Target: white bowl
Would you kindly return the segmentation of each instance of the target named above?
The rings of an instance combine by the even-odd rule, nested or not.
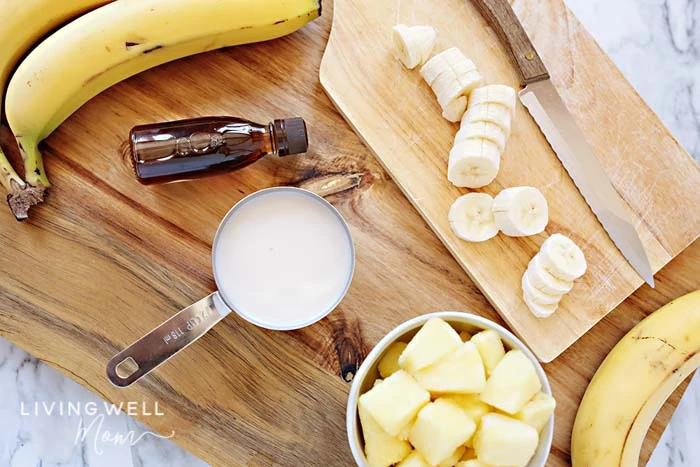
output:
[[[551,395],[551,389],[545,372],[532,352],[513,334],[501,326],[485,318],[465,312],[451,312],[447,311],[427,314],[416,317],[401,324],[388,333],[373,349],[364,361],[353,379],[348,400],[346,416],[346,426],[350,447],[355,461],[359,467],[367,467],[368,465],[364,452],[364,443],[362,438],[357,405],[359,396],[369,390],[379,376],[377,365],[389,345],[396,341],[408,342],[423,324],[431,318],[440,318],[452,325],[458,332],[466,331],[472,334],[489,328],[498,332],[507,349],[520,349],[530,358],[534,365],[538,376],[542,384],[542,392]],[[554,421],[552,416],[540,435],[539,444],[536,453],[526,467],[544,467],[550,451],[553,437]]]

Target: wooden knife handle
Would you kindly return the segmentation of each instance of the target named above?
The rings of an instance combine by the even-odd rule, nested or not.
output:
[[[510,54],[512,59],[518,70],[523,85],[547,79],[550,75],[513,10],[508,0],[471,0],[497,34],[499,38]]]

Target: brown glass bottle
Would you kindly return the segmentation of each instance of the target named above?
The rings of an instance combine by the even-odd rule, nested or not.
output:
[[[283,156],[306,152],[309,144],[304,120],[300,118],[279,119],[265,125],[233,117],[205,117],[178,121],[138,126],[133,128],[130,133],[131,158],[137,178],[142,184],[163,183],[192,179],[216,173],[234,170],[244,167],[269,154]]]

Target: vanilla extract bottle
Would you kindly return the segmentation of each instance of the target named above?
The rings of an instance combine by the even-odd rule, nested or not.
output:
[[[261,124],[234,117],[204,117],[193,119],[137,126],[131,130],[129,140],[132,163],[138,180],[143,184],[166,183],[193,179],[208,175],[240,169],[255,162],[266,155],[284,156],[307,152],[308,139],[305,121],[300,118],[277,119],[267,124]]]

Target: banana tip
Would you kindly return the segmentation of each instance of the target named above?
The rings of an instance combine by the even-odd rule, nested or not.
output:
[[[7,194],[7,201],[10,208],[17,221],[23,221],[29,218],[29,209],[33,206],[42,202],[47,193],[47,188],[41,185],[35,187],[27,184],[23,187],[15,186],[11,193]]]

